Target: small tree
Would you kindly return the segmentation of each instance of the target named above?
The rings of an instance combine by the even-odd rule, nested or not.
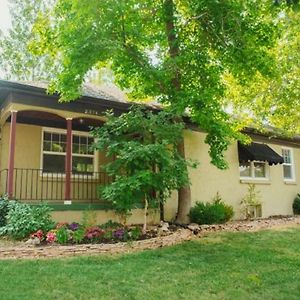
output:
[[[262,200],[261,199],[260,191],[257,191],[256,188],[255,184],[249,184],[247,193],[242,199],[240,203],[241,207],[241,212],[242,216],[246,219],[250,219],[252,217],[251,214],[252,214],[250,210],[252,208],[256,210],[258,207],[261,211]],[[255,212],[253,217],[257,217],[254,215],[256,214]]]
[[[107,122],[101,127],[94,129],[93,133],[96,139],[95,148],[102,151],[106,151],[106,155],[112,158],[112,161],[104,166],[104,170],[114,179],[112,183],[100,188],[100,193],[102,198],[112,203],[115,210],[124,216],[128,216],[138,203],[143,203],[144,211],[144,231],[146,230],[147,218],[147,211],[149,206],[154,206],[164,202],[170,195],[171,191],[178,189],[183,186],[189,184],[187,166],[195,166],[195,163],[185,159],[178,153],[177,146],[182,140],[182,131],[185,125],[178,121],[176,117],[168,112],[162,111],[158,113],[154,113],[149,110],[133,107],[128,113],[124,113],[120,117],[116,117],[111,113],[107,113]]]

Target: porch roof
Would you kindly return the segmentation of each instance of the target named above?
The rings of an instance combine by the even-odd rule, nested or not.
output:
[[[2,108],[11,103],[15,103],[36,106],[40,106],[49,108],[73,112],[82,113],[89,115],[95,115],[102,116],[107,109],[112,109],[116,115],[118,115],[126,111],[135,103],[127,100],[125,94],[123,94],[113,86],[101,87],[100,88],[91,84],[84,85],[82,95],[80,98],[75,101],[60,103],[58,102],[59,98],[58,94],[49,95],[46,91],[47,89],[47,82],[23,81],[12,81],[0,80],[0,107]],[[154,110],[160,109],[159,105],[153,104],[142,104]]]

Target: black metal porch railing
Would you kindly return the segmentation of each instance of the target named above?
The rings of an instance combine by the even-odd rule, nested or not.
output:
[[[66,173],[46,173],[39,169],[28,169],[16,168],[14,171],[13,198],[30,202],[41,201],[51,201],[51,203],[60,203],[65,200],[65,189]],[[80,173],[72,174],[71,179],[71,200],[78,203],[92,203],[96,202],[99,203],[99,199],[97,190],[99,185],[103,185],[108,184],[111,180],[109,176],[104,172],[94,172],[92,173]],[[7,193],[7,187],[8,169],[0,170],[0,184],[1,194]]]

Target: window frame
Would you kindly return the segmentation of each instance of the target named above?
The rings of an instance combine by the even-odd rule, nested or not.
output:
[[[61,173],[57,172],[58,173],[44,172],[43,169],[43,160],[44,154],[66,156],[66,152],[64,152],[44,151],[44,133],[47,132],[53,134],[51,133],[63,134],[67,135],[67,131],[66,129],[47,127],[42,127],[41,136],[41,144],[40,167],[40,176],[43,177],[60,177],[64,178],[65,176],[65,172]],[[72,154],[71,156],[73,161],[73,157],[88,157],[93,158],[93,172],[92,174],[81,172],[73,173],[73,169],[72,172],[72,178],[79,178],[82,176],[87,176],[91,178],[95,178],[97,177],[98,167],[98,157],[97,152],[98,151],[94,150],[93,154],[87,154],[73,153],[73,137],[74,135],[79,136],[83,136],[88,138],[93,137],[89,132],[77,131],[72,131]]]
[[[245,180],[262,181],[269,181],[270,179],[270,172],[269,165],[267,162],[259,161],[251,161],[247,162],[250,163],[250,170],[251,176],[241,176],[240,169],[240,162],[239,165],[239,172],[240,180]],[[255,174],[255,169],[254,164],[256,163],[260,163],[265,165],[265,177],[256,177]]]
[[[295,164],[294,157],[293,148],[287,147],[282,147],[281,150],[283,159],[284,159],[283,150],[288,150],[290,154],[290,157],[291,163],[289,163],[283,162],[282,167],[282,171],[283,181],[286,182],[295,182],[296,180],[295,168]],[[285,178],[284,175],[284,166],[290,166],[291,168],[291,172],[292,178]]]

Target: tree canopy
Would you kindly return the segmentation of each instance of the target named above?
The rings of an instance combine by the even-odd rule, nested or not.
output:
[[[300,69],[300,24],[299,7],[297,6],[279,10],[275,20],[280,33],[275,45],[271,51],[274,56],[275,61],[274,70],[276,71],[273,77],[265,77],[258,73],[253,77],[251,85],[243,86],[237,83],[236,79],[227,77],[231,89],[227,96],[235,103],[236,113],[241,112],[245,107],[249,110],[244,112],[245,115],[250,116],[253,124],[262,130],[266,129],[266,125],[273,125],[274,134],[286,134],[290,135],[299,134],[300,130]]]
[[[9,0],[12,25],[7,34],[2,34],[0,38],[0,66],[2,69],[5,78],[16,80],[42,80],[49,79],[50,77],[52,62],[45,57],[33,55],[28,48],[28,41],[33,37],[32,28],[37,18],[38,14],[44,12],[46,5],[50,5],[54,1],[34,0]]]
[[[133,99],[142,99],[149,96],[161,102],[167,107],[180,114],[189,113],[192,119],[207,132],[206,142],[210,145],[211,162],[220,168],[227,167],[223,154],[232,139],[243,139],[240,130],[245,124],[240,118],[231,118],[231,107],[235,102],[225,97],[229,81],[225,79],[229,77],[238,85],[245,86],[258,74],[264,78],[274,76],[275,55],[272,51],[278,36],[278,29],[270,11],[270,1],[264,0],[228,0],[224,1],[186,0],[177,1],[173,0],[140,1],[134,0],[58,0],[54,8],[42,17],[35,26],[35,38],[32,48],[36,53],[49,54],[63,67],[53,81],[50,90],[59,91],[63,101],[75,100],[80,94],[80,87],[87,72],[94,66],[99,66],[110,63],[117,83],[123,88],[130,89]]]

